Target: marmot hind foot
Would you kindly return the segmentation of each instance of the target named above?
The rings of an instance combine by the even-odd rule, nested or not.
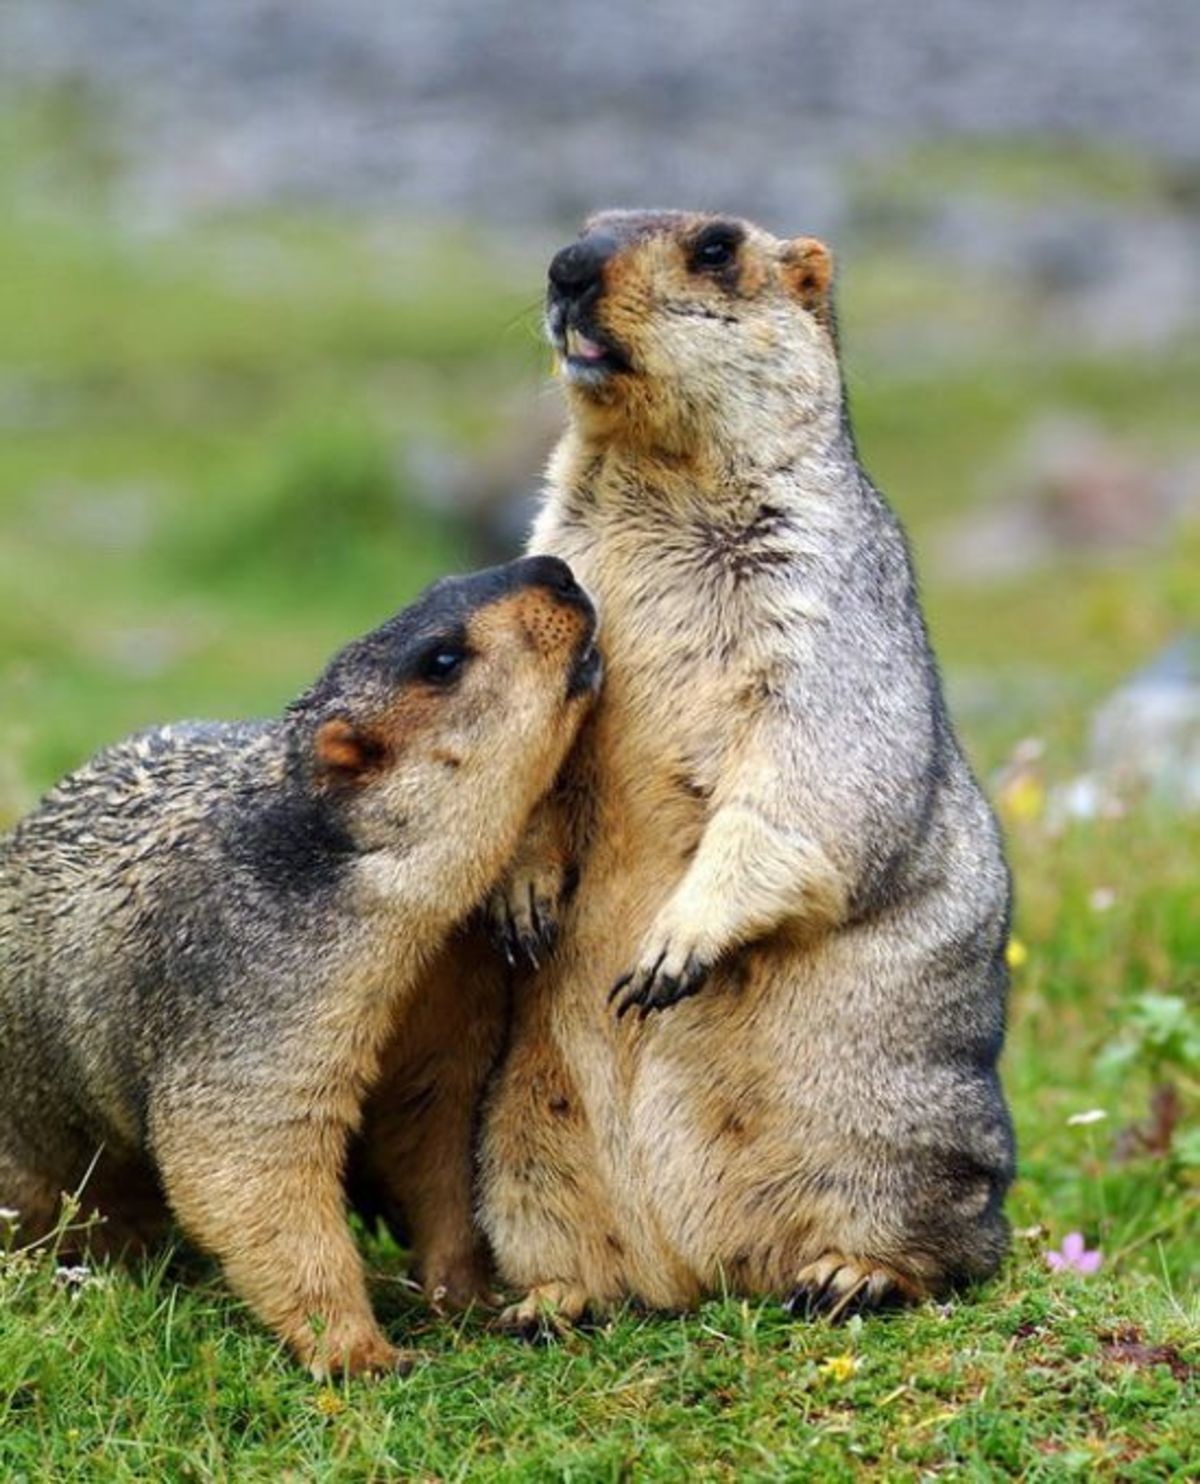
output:
[[[499,1328],[530,1343],[549,1343],[597,1316],[600,1306],[582,1285],[559,1282],[548,1282],[534,1287],[518,1302],[504,1309],[497,1322]]]
[[[917,1302],[924,1296],[914,1283],[886,1266],[832,1252],[805,1266],[797,1276],[796,1285],[784,1301],[783,1307],[795,1319],[827,1318],[831,1323],[843,1323],[852,1316],[898,1308]]]

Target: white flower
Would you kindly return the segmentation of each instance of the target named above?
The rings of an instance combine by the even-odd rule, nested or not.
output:
[[[87,1285],[91,1280],[92,1276],[89,1268],[85,1265],[63,1265],[56,1268],[54,1277],[57,1284],[68,1289],[78,1289]]]
[[[1102,1121],[1108,1117],[1106,1110],[1096,1108],[1071,1115],[1067,1120],[1068,1126],[1081,1126],[1088,1125]]]
[[[8,1223],[14,1223],[19,1219],[20,1213],[18,1209],[6,1207],[0,1207],[0,1221]]]
[[[1102,886],[1094,889],[1089,896],[1089,905],[1094,912],[1101,913],[1108,911],[1114,906],[1117,899],[1116,892],[1110,887]]]

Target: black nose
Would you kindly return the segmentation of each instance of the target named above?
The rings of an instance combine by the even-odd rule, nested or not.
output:
[[[523,585],[540,586],[564,597],[573,598],[581,594],[582,590],[568,564],[557,557],[545,555],[522,558],[517,564],[519,580]]]
[[[561,602],[581,613],[593,628],[595,623],[595,607],[587,592],[577,581],[567,563],[556,557],[544,555],[520,559],[514,563],[514,574],[518,585],[540,587],[550,592]]]
[[[579,298],[600,285],[604,266],[616,249],[616,240],[602,233],[594,233],[560,250],[551,261],[548,272],[552,289],[564,297]]]

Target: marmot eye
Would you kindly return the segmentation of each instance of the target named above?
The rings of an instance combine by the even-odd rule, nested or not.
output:
[[[735,259],[742,235],[739,230],[730,226],[720,225],[704,230],[697,239],[692,250],[692,266],[696,269],[720,269],[726,267]]]
[[[445,684],[457,678],[468,658],[468,653],[463,647],[450,644],[441,644],[430,650],[420,662],[419,671],[421,678],[436,684]]]

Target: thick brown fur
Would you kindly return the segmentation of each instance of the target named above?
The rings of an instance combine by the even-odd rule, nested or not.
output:
[[[597,598],[604,621],[607,687],[492,912],[506,941],[540,940],[527,903],[558,899],[567,861],[579,867],[579,890],[560,906],[554,953],[518,984],[510,1044],[487,1104],[481,1136],[481,1212],[503,1282],[530,1291],[509,1320],[527,1329],[547,1308],[568,1319],[626,1296],[674,1309],[720,1289],[785,1297],[797,1312],[842,1314],[930,1294],[994,1272],[1008,1240],[1001,1204],[1012,1173],[1011,1127],[994,1068],[1003,1036],[1009,884],[997,828],[950,729],[900,526],[859,465],[850,431],[829,296],[830,254],[812,239],[778,240],[753,225],[679,213],[603,213],[552,265],[548,321],[565,379],[571,425],[553,459],[530,549],[565,557]]]
[[[108,749],[61,783],[0,847],[0,1204],[16,1208],[20,1241],[39,1241],[59,1220],[63,1194],[81,1186],[84,1212],[98,1212],[93,1244],[105,1252],[146,1246],[174,1216],[190,1239],[220,1259],[230,1284],[315,1373],[386,1369],[402,1359],[375,1322],[345,1211],[345,1160],[371,1091],[387,1084],[394,1187],[435,1300],[473,1293],[484,1281],[470,1216],[470,1114],[499,1040],[499,1010],[472,997],[470,981],[448,975],[450,933],[483,899],[513,852],[533,806],[551,784],[595,689],[594,610],[561,561],[529,559],[438,585],[396,619],[347,647],[281,720],[256,724],[188,724],[153,730]]]

